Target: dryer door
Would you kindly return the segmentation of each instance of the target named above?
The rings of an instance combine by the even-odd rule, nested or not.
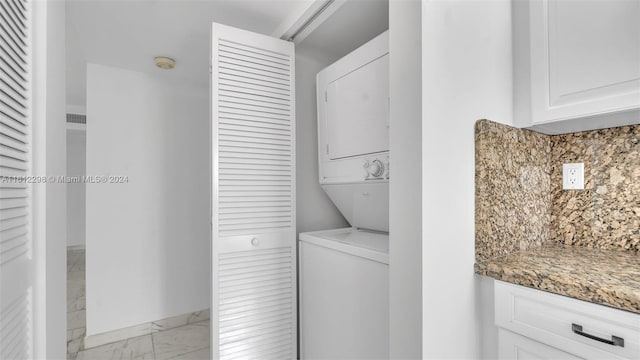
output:
[[[384,152],[389,150],[389,79],[388,75],[389,67],[389,55],[386,54],[329,83],[325,99],[327,112],[328,157],[332,160],[355,156]]]

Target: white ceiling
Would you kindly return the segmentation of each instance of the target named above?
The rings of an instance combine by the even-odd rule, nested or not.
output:
[[[67,64],[67,104],[82,107],[86,105],[86,62],[95,63],[155,74],[174,82],[179,82],[207,89],[209,85],[209,74],[210,28],[212,21],[269,35],[307,8],[314,0],[67,0],[67,42],[66,46]],[[345,55],[388,28],[388,0],[348,0],[297,46],[297,50],[328,64]],[[154,56],[170,56],[178,63],[173,71],[157,69],[153,63]]]
[[[109,0],[67,0],[67,104],[82,106],[86,105],[86,62],[92,62],[150,73],[157,73],[174,81],[184,82],[207,89],[209,81],[209,36],[211,23],[216,22],[270,35],[281,23],[304,7],[313,0]],[[173,57],[177,63],[175,70],[169,71],[154,68],[153,58],[159,55]]]

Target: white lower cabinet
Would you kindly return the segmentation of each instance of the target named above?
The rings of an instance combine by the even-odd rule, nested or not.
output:
[[[495,281],[495,323],[498,328],[498,347],[500,359],[640,359],[640,314],[633,313],[517,285]]]

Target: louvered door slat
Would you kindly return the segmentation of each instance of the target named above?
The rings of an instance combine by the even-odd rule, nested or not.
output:
[[[243,56],[221,50],[219,53],[219,62],[228,66],[239,67],[252,70],[264,75],[265,76],[274,77],[286,80],[288,77],[288,65],[276,66],[267,62],[262,61],[255,57]]]
[[[25,14],[26,14],[27,8],[26,9],[27,1],[29,0],[13,0],[14,3],[20,7],[21,11],[21,12],[24,16],[25,20],[27,18]]]
[[[25,144],[28,142],[28,131],[27,127],[22,124],[0,114],[0,132],[3,137],[9,137],[22,143]]]
[[[268,124],[272,124],[284,126],[291,126],[287,117],[280,117],[272,115],[261,113],[253,113],[240,108],[232,108],[221,105],[219,108],[219,115],[222,120],[228,124],[234,124],[233,120],[248,121],[259,122]]]
[[[33,359],[33,312],[32,291],[34,262],[32,258],[32,237],[31,186],[21,179],[32,175],[31,140],[31,51],[28,47],[30,40],[30,18],[28,11],[29,3],[12,0],[2,0],[0,4],[0,359]]]
[[[15,49],[17,53],[26,54],[25,48],[26,44],[24,40],[18,33],[7,18],[6,12],[0,11],[0,19],[5,21],[0,22],[0,27],[1,33],[6,40],[6,42],[11,44]]]
[[[289,90],[290,88],[288,83],[284,77],[280,75],[266,72],[250,68],[246,68],[226,61],[219,64],[219,69],[222,75],[229,76],[235,76],[254,81],[259,81],[265,85],[272,86],[278,89],[282,89]]]
[[[244,134],[255,134],[261,136],[267,135],[272,136],[275,138],[287,138],[287,132],[290,132],[290,127],[278,124],[271,124],[259,122],[242,120],[236,120],[234,121],[224,121],[220,123],[220,131],[235,132],[240,132]]]
[[[26,42],[24,30],[18,25],[16,19],[7,11],[6,7],[5,2],[0,2],[0,20],[2,20],[2,26],[6,32],[6,36],[9,36],[12,42],[21,47],[27,45]],[[22,72],[26,74],[26,69],[23,69]]]
[[[7,0],[7,1],[0,2],[0,12],[4,12],[4,13],[11,23],[16,34],[24,40],[26,39],[26,25],[25,20],[20,13],[15,11],[15,10],[11,5],[11,1]]]
[[[291,306],[290,301],[273,301],[269,302],[263,302],[247,309],[243,309],[237,306],[230,310],[221,309],[220,314],[225,317],[225,321],[233,321],[237,319],[260,317],[265,317],[272,313],[277,312],[282,314],[286,314],[290,311],[289,308]]]
[[[14,77],[9,69],[4,66],[0,66],[0,78],[0,82],[10,87],[16,92],[19,94],[23,94],[26,89],[24,82],[15,76]],[[7,61],[2,57],[0,55],[0,65],[2,65]],[[1,36],[1,31],[0,34]]]
[[[25,87],[26,79],[22,77],[21,71],[15,69],[15,68],[5,57],[0,57],[0,79],[5,80],[5,84],[6,83],[19,89],[26,89]]]
[[[28,160],[27,157],[26,153],[23,152],[15,149],[2,146],[0,146],[0,157],[6,157],[18,160],[25,162]]]
[[[213,220],[213,313],[212,352],[221,359],[269,358],[277,355],[282,358],[296,358],[296,254],[295,213],[295,149],[294,56],[292,44],[276,39],[214,24],[212,53],[213,165],[214,177]]]
[[[25,65],[24,58],[14,51],[12,46],[3,38],[0,41],[0,55],[12,64],[16,66],[20,66]]]
[[[244,343],[240,343],[235,342],[226,344],[221,346],[221,353],[226,353],[231,355],[229,356],[247,356],[243,353],[246,351],[259,351],[261,346],[274,347],[280,347],[279,343],[286,343],[287,339],[290,335],[289,333],[276,333],[271,336],[264,336],[259,338],[257,337],[249,342]]]
[[[271,97],[259,96],[233,91],[229,91],[221,90],[219,100],[221,101],[237,103],[239,102],[245,105],[250,105],[267,109],[273,109],[282,111],[288,113],[290,100],[288,99],[282,99]]]
[[[242,56],[247,60],[252,62],[257,61],[262,63],[269,64],[282,70],[288,71],[289,59],[286,55],[275,53],[264,52],[259,48],[244,47],[242,44],[227,42],[222,39],[219,43],[219,49],[222,54],[233,54],[236,56]]]
[[[253,119],[227,118],[222,118],[220,124],[219,123],[221,129],[239,130],[249,131],[274,133],[277,134],[281,131],[285,132],[290,131],[290,126],[287,124],[281,124]]]
[[[247,95],[257,97],[257,99],[271,100],[272,99],[276,100],[289,101],[290,97],[286,91],[278,91],[272,88],[262,89],[254,84],[249,84],[231,81],[224,81],[220,83],[220,90],[226,92],[231,95],[236,94],[240,96]]]
[[[25,8],[20,7],[17,0],[6,0],[10,7],[11,6],[14,13],[17,16],[22,20],[25,27],[26,29],[26,24],[27,18],[24,13]]]
[[[259,127],[243,126],[236,126],[236,128],[228,128],[231,126],[224,124],[220,126],[219,134],[224,137],[231,137],[251,139],[258,139],[267,140],[267,143],[271,143],[285,145],[289,145],[291,137],[289,129],[279,129],[265,130]]]
[[[26,99],[22,98],[19,93],[12,88],[0,82],[0,101],[9,105],[21,111],[26,111]]]
[[[9,50],[13,53],[24,59],[21,63],[26,63],[26,53],[24,49],[12,36],[12,32],[10,27],[6,24],[0,22],[0,34],[3,39],[1,44],[6,44],[6,46],[10,48],[6,50]]]
[[[291,347],[287,340],[283,340],[290,336],[290,332],[286,328],[286,324],[284,324],[279,327],[273,327],[259,332],[257,331],[252,333],[239,335],[238,338],[242,339],[251,338],[251,341],[245,344],[232,347],[224,347],[221,350],[221,357],[228,353],[230,359],[246,359],[250,358],[257,359],[264,359],[266,353],[273,349],[277,349],[278,352],[285,350],[285,349],[290,351]]]
[[[6,133],[0,133],[0,146],[4,146],[21,152],[25,152],[25,148],[28,143],[27,141],[27,137],[23,135],[17,134],[10,129],[2,128],[0,130]]]
[[[233,70],[229,70],[219,74],[219,78],[221,89],[232,87],[243,89],[250,89],[257,92],[264,92],[268,94],[272,94],[275,96],[289,96],[290,91],[289,87],[283,84],[275,83],[266,78],[262,78],[258,76],[249,76],[248,74]]]
[[[25,208],[11,208],[13,209],[8,209],[0,210],[0,221],[8,220],[13,218],[22,216],[26,216],[28,213]]]
[[[0,231],[2,231],[15,228],[23,228],[28,224],[28,220],[26,216],[22,216],[24,217],[16,217],[11,219],[5,220],[0,221]]]

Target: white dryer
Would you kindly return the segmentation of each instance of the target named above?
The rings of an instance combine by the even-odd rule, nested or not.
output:
[[[299,252],[300,262],[299,274],[301,280],[299,286],[300,316],[300,351],[302,359],[389,359],[389,309],[388,234],[350,228],[300,234]]]

